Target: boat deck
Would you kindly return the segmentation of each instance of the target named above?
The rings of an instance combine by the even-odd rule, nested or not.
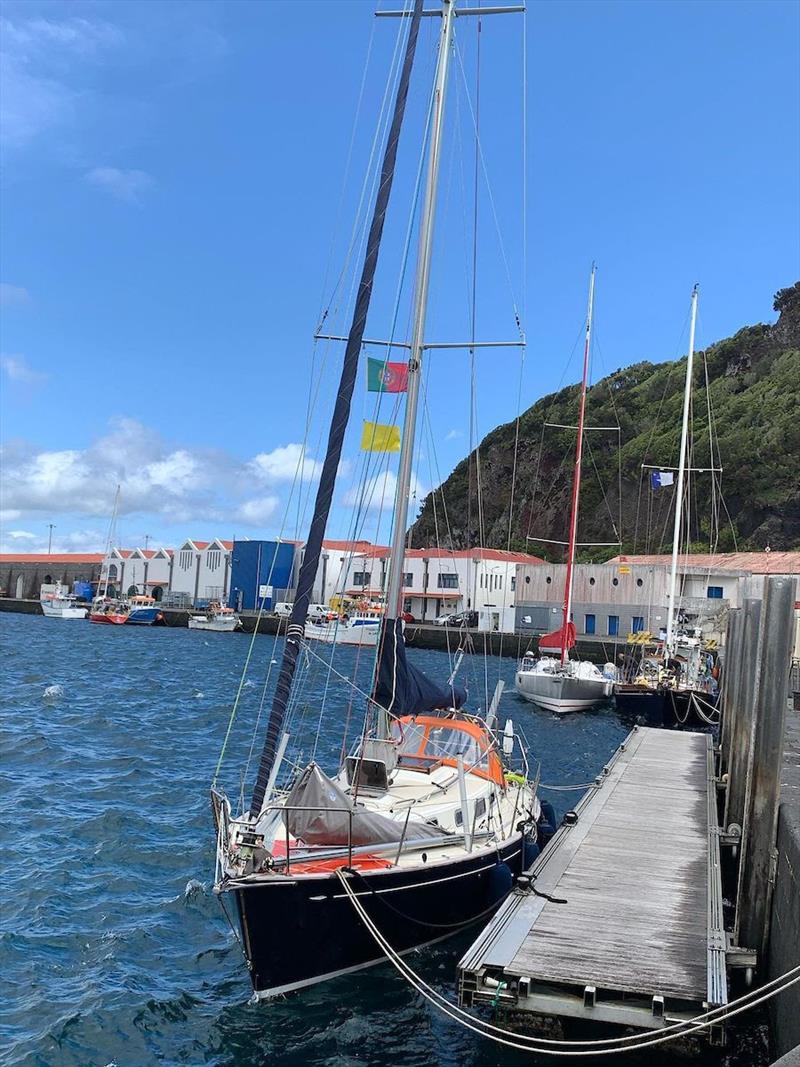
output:
[[[484,1002],[542,1014],[571,1016],[651,1028],[728,1002],[712,740],[707,734],[636,727],[575,809],[576,820],[564,824],[530,870],[532,888],[513,893],[459,963],[459,993],[462,1005]]]

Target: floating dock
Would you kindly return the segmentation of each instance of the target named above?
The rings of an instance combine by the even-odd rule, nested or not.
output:
[[[727,1003],[726,942],[723,920],[713,743],[711,735],[650,728],[635,728],[528,872],[530,883],[512,894],[460,961],[458,987],[461,1006],[484,1004],[543,1015],[572,1017],[650,1029],[684,1020]],[[711,1040],[722,1040],[721,1027],[716,1027]]]

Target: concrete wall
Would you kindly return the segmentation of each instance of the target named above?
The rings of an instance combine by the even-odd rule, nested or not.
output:
[[[100,573],[100,563],[62,563],[51,561],[44,562],[20,562],[4,564],[0,568],[0,587],[8,598],[38,599],[41,585],[47,580],[51,582],[60,581],[71,590],[74,580],[97,581]]]
[[[789,709],[785,743],[777,842],[778,858],[771,919],[768,967],[768,979],[775,978],[800,964],[800,713]],[[800,984],[796,984],[770,1001],[770,1012],[776,1055],[782,1055],[800,1044]]]

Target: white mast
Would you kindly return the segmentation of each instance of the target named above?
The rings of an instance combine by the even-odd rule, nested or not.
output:
[[[101,566],[101,576],[96,596],[100,598],[100,585],[103,581],[103,568],[105,571],[105,578],[102,595],[103,600],[107,595],[110,563],[109,559],[116,526],[116,520],[121,486],[118,484],[116,488],[115,496],[106,544],[105,557],[104,562]]]
[[[669,595],[665,648],[665,657],[674,651],[675,641],[674,633],[678,559],[680,544],[685,476],[692,383],[698,295],[698,284],[692,290],[689,344],[685,384],[680,452],[676,493]]]
[[[433,233],[441,152],[445,102],[455,17],[455,0],[442,0],[443,6],[433,105],[433,117],[424,206],[421,217],[414,300],[412,333],[406,405],[402,443],[396,490],[393,531],[386,602],[386,610],[388,618],[398,618],[402,611],[403,579],[407,513],[409,501],[418,404],[433,241]]]

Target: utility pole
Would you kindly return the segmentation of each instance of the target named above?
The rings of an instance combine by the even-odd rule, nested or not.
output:
[[[55,527],[55,524],[49,522],[48,526],[49,530],[48,547],[48,555],[51,555],[52,541],[52,532]]]
[[[151,535],[145,533],[144,538],[144,551],[147,552],[149,543],[150,538],[151,540]]]

